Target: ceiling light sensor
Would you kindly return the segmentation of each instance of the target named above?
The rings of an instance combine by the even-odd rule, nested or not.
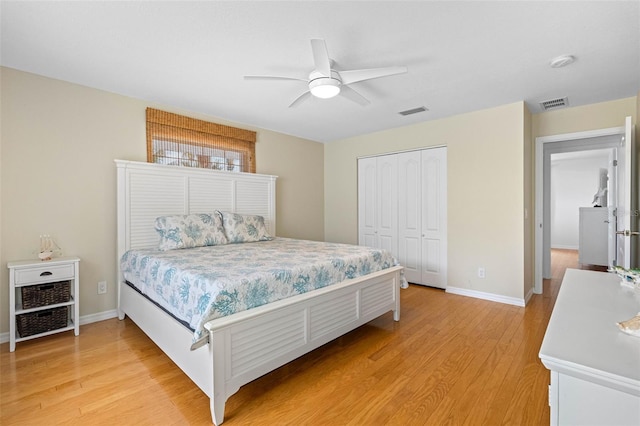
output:
[[[564,67],[571,64],[576,60],[575,56],[571,55],[561,55],[551,60],[549,64],[552,68],[559,68]]]

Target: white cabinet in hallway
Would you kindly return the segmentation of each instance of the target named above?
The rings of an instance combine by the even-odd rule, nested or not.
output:
[[[359,159],[358,164],[358,194],[359,244],[390,250],[405,268],[405,276],[409,282],[442,288],[446,288],[447,248],[446,147],[441,147]]]
[[[608,227],[609,221],[607,208],[599,208],[595,207],[589,208],[579,208],[579,263],[585,265],[597,265],[608,266]]]

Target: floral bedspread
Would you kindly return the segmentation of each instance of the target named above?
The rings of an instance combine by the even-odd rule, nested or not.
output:
[[[278,300],[395,266],[397,262],[387,251],[360,246],[280,238],[269,241],[223,245],[164,251],[154,250],[131,250],[125,253],[121,260],[121,269],[125,280],[136,286],[141,292],[179,319],[187,323],[194,332],[192,350],[208,342],[208,334],[203,325],[210,320],[263,305]]]

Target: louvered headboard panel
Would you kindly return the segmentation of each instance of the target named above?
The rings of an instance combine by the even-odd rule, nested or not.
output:
[[[216,210],[227,211],[245,214],[258,214],[264,217],[270,234],[275,236],[276,232],[275,190],[276,176],[218,171],[120,160],[115,160],[117,171],[117,219],[118,261],[127,250],[135,248],[149,248],[158,246],[159,238],[154,226],[156,217],[166,215],[200,213],[210,213]]]

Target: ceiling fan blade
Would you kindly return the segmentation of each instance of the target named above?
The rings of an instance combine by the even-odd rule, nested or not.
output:
[[[321,39],[312,39],[311,43],[313,54],[315,70],[321,74],[325,77],[331,77],[331,66],[325,41]]]
[[[350,87],[342,84],[340,94],[352,101],[353,101],[363,106],[369,105],[370,101],[356,91]]]
[[[248,76],[244,76],[245,81],[246,80],[292,80],[308,82],[308,80],[306,79],[299,78],[295,77],[281,76],[268,76],[254,75],[250,75]]]
[[[311,93],[310,91],[306,91],[294,100],[289,106],[290,108],[298,105],[306,100],[310,97],[311,97]]]
[[[400,67],[392,67],[368,69],[344,71],[339,71],[340,78],[343,84],[349,84],[362,81],[399,74],[405,73],[408,71],[407,67],[402,66]]]

